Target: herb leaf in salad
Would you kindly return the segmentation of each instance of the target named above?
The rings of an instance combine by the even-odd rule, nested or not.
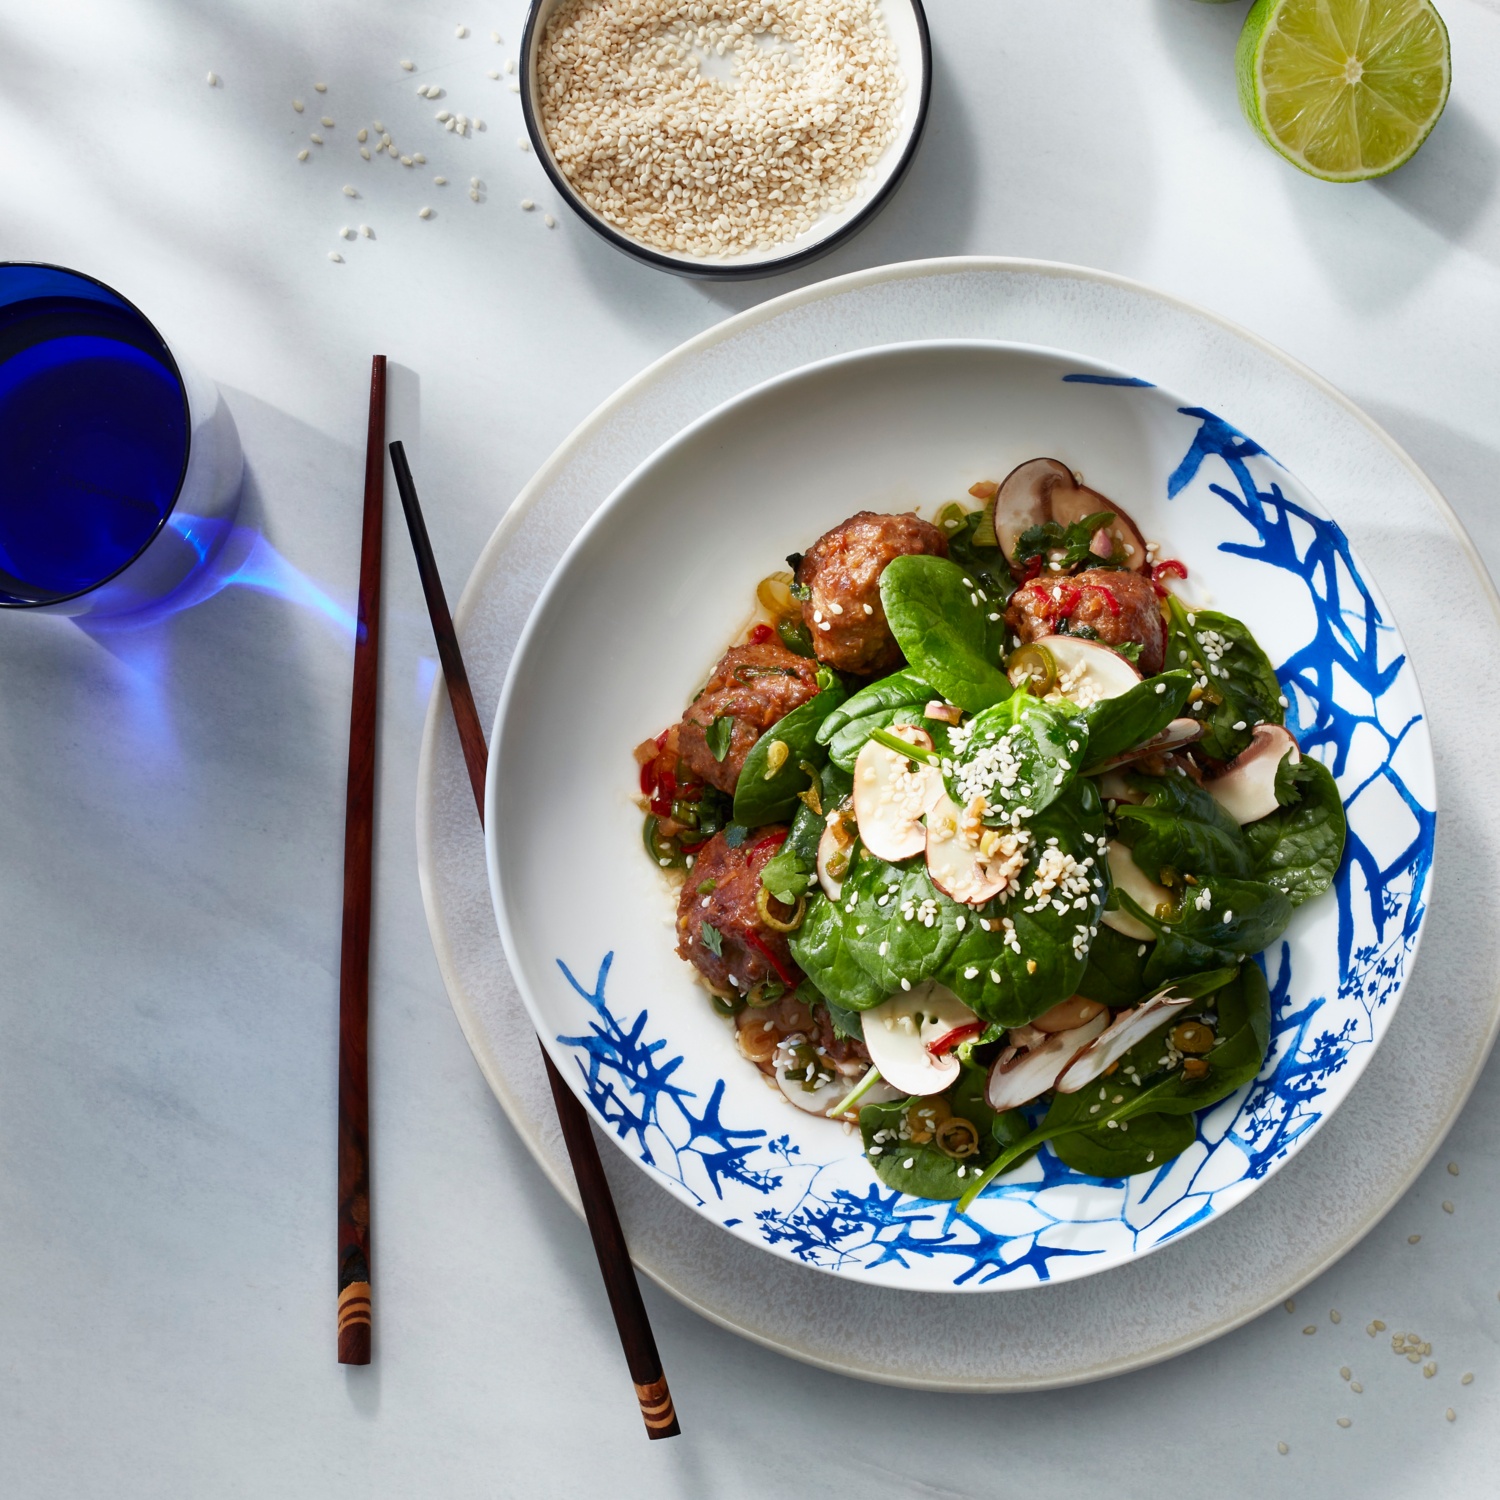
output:
[[[824,720],[844,699],[844,688],[835,674],[823,667],[818,674],[819,692],[782,718],[760,737],[746,757],[734,791],[734,820],[750,827],[786,821],[797,807],[799,797],[812,783],[804,763],[819,767],[826,758],[816,736]]]
[[[1304,755],[1294,766],[1288,757],[1278,769],[1277,797],[1295,797],[1270,815],[1245,826],[1243,832],[1253,856],[1256,876],[1281,890],[1296,907],[1330,889],[1342,859],[1348,824],[1336,781],[1323,764]]]

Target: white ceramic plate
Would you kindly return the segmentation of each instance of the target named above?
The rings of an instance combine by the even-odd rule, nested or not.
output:
[[[989,1298],[921,1297],[847,1278],[829,1278],[724,1233],[612,1150],[604,1161],[637,1266],[681,1303],[739,1336],[828,1370],[907,1387],[974,1392],[1025,1391],[1092,1380],[1142,1367],[1200,1345],[1256,1317],[1323,1272],[1395,1205],[1436,1150],[1479,1076],[1500,1022],[1500,915],[1463,891],[1500,887],[1500,808],[1493,796],[1492,724],[1500,714],[1500,684],[1477,666],[1500,655],[1496,595],[1468,540],[1440,494],[1390,438],[1324,380],[1246,331],[1182,300],[1108,273],[1035,261],[969,257],[878,267],[793,292],[711,327],[636,376],[582,422],[504,513],[454,612],[481,712],[496,704],[519,634],[557,561],[599,505],[643,460],[701,415],[762,381],[839,353],[900,341],[974,337],[1065,347],[1196,394],[1210,406],[1234,414],[1274,452],[1296,452],[1299,477],[1326,502],[1386,590],[1425,688],[1443,813],[1422,955],[1378,1055],[1315,1143],[1229,1216],[1108,1274]],[[439,970],[477,1063],[538,1166],[577,1212],[580,1208],[531,1026],[500,945],[467,773],[440,684],[428,710],[416,804],[419,873]],[[1442,610],[1431,608],[1434,579],[1442,579]]]
[[[520,640],[496,719],[488,792],[489,863],[501,933],[524,999],[559,1068],[626,1154],[702,1215],[749,1242],[822,1271],[910,1291],[973,1291],[1035,1286],[1109,1270],[1201,1227],[1245,1198],[1308,1141],[1348,1093],[1391,1021],[1422,924],[1435,828],[1432,758],[1414,672],[1390,613],[1336,525],[1290,473],[1227,421],[1193,401],[1076,355],[1007,344],[952,342],[867,349],[777,378],[699,420],[647,461],[602,506],[560,562]],[[631,747],[668,725],[747,618],[757,580],[857,509],[926,511],[1040,453],[1063,459],[1190,568],[1190,595],[1247,621],[1280,671],[1292,729],[1337,775],[1351,829],[1336,890],[1301,909],[1266,959],[1273,995],[1273,1044],[1260,1080],[1200,1117],[1195,1146],[1154,1173],[1103,1182],[1070,1172],[1048,1151],[988,1188],[967,1213],[883,1188],[848,1131],[788,1106],[736,1052],[731,1025],[715,1016],[673,946],[676,894],[643,855]]]

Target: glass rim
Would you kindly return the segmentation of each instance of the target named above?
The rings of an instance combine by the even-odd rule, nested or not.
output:
[[[169,343],[155,324],[134,302],[102,279],[56,263],[19,260],[0,260],[0,276],[13,267],[53,271],[100,287],[121,303],[151,331],[165,355],[166,365],[176,385],[183,406],[185,437],[182,460],[173,488],[170,502],[148,536],[129,558],[108,574],[83,588],[40,600],[17,600],[0,598],[0,610],[46,609],[74,601],[92,594],[118,578],[138,561],[157,540],[175,513],[180,499],[192,452],[192,408],[183,374]]]

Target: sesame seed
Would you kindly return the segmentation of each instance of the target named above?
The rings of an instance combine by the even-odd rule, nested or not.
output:
[[[328,86],[326,82],[316,82],[314,85],[315,91],[321,94],[327,92]]]
[[[368,140],[368,130],[362,126],[357,133],[356,138],[358,142],[363,143]]]
[[[309,155],[307,148],[301,148],[297,154],[297,159],[304,162],[308,159]]]
[[[1352,1372],[1349,1366],[1345,1365],[1340,1368],[1340,1375],[1343,1380],[1350,1381],[1352,1377]]]
[[[359,227],[359,231],[362,236],[370,239],[374,239],[374,232],[371,226],[362,223]]]
[[[461,24],[456,27],[455,36],[460,39],[464,39],[469,35],[468,28]]]
[[[1289,1452],[1288,1444],[1284,1441],[1278,1441],[1277,1446],[1277,1452],[1281,1455],[1287,1455]]]
[[[533,199],[525,198],[520,201],[520,208],[524,211],[531,211],[536,207]]]
[[[424,154],[420,152],[413,153],[411,160],[416,164],[421,165],[426,164],[426,158]]]
[[[1456,1414],[1454,1409],[1450,1407],[1445,1411],[1445,1420],[1452,1424],[1456,1419]]]
[[[1358,1381],[1352,1381],[1350,1385],[1351,1391],[1356,1394],[1361,1394],[1363,1391],[1363,1385]]]
[[[1336,1324],[1341,1323],[1341,1314],[1336,1310],[1331,1310],[1329,1316],[1331,1323]]]
[[[1474,1376],[1472,1372],[1466,1372],[1461,1377],[1460,1384],[1467,1386],[1473,1382]]]
[[[914,1158],[908,1157],[903,1163],[903,1168],[910,1169],[914,1166]]]
[[[433,215],[433,210],[429,207],[423,206],[418,213],[419,218],[426,219],[430,219]],[[671,861],[663,861],[664,864],[669,864]]]
[[[402,69],[409,72],[414,70],[415,64],[410,60],[402,59],[399,65]]]
[[[312,133],[309,138],[313,144],[323,145],[323,140],[321,136],[315,133]]]
[[[910,991],[912,987],[909,979],[903,977],[900,982],[903,991]]]
[[[354,198],[358,196],[356,189],[351,185],[345,184],[342,189],[343,195],[350,198]]]
[[[1302,1331],[1305,1336],[1315,1335],[1317,1331],[1317,1325],[1306,1325]]]
[[[1337,1425],[1341,1428],[1347,1429],[1352,1425],[1351,1418],[1340,1416],[1337,1420]]]
[[[434,183],[440,186],[448,184],[445,176],[440,175],[434,177]]]
[[[321,117],[320,122],[325,128],[334,128],[334,120],[330,117],[325,115]]]
[[[479,202],[482,197],[478,189],[470,188],[468,194],[472,202]]]
[[[1408,1244],[1414,1245],[1420,1242],[1421,1237],[1420,1233],[1416,1234],[1408,1235]]]
[[[492,70],[487,70],[487,77],[492,80],[498,81],[501,76],[498,70],[490,69]]]
[[[490,34],[492,42],[499,44],[502,40],[500,33],[497,31],[492,30]]]
[[[293,110],[299,113],[303,113],[305,107],[303,101],[299,99],[293,99],[292,104]]]
[[[328,260],[337,263],[342,263],[343,259],[342,255],[336,251],[328,251]]]
[[[361,146],[359,153],[363,159],[367,161],[371,160],[371,154],[368,148],[369,147]]]
[[[378,120],[372,121],[372,128],[377,134],[382,135],[383,139],[388,139],[388,137],[384,137],[385,126]]]
[[[553,215],[549,213],[544,215],[543,223],[549,229],[555,229],[557,221]]]
[[[506,58],[504,65],[504,70],[506,74],[513,74],[515,71],[515,62],[513,58]]]
[[[520,88],[518,83],[513,81],[508,83],[508,90],[515,93],[520,93]]]
[[[357,232],[349,226],[344,226],[339,232],[341,237],[347,240],[355,238]]]
[[[212,71],[208,71],[206,80],[209,87],[216,87],[219,82],[218,75]]]
[[[1447,1200],[1444,1200],[1441,1205],[1442,1209],[1445,1213],[1452,1214],[1454,1211],[1454,1206],[1452,1202]]]
[[[1459,1168],[1456,1161],[1449,1161],[1446,1169],[1449,1175],[1456,1177],[1459,1175]]]

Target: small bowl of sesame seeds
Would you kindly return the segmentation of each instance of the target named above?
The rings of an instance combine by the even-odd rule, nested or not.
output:
[[[640,260],[680,274],[725,280],[769,276],[807,264],[852,236],[890,200],[912,160],[925,123],[931,80],[930,44],[921,0],[534,0],[523,39],[520,98],[535,153],[561,196],[601,237]]]

